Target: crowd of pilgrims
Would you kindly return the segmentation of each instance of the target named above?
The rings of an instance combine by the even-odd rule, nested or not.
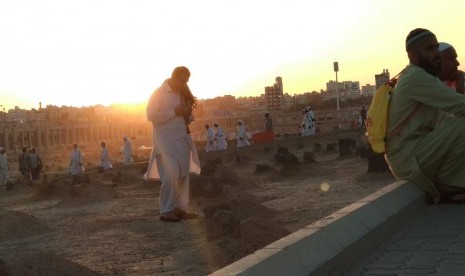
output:
[[[31,183],[35,180],[40,179],[40,174],[43,167],[43,163],[41,155],[37,153],[35,148],[28,149],[27,147],[23,147],[21,153],[18,158],[18,168],[22,176],[27,183]],[[73,149],[71,153],[69,167],[69,171],[72,176],[78,175],[85,171],[84,162],[84,155],[78,146],[78,144],[74,144]],[[10,167],[7,156],[6,149],[0,146],[0,185],[6,185],[9,179],[10,173],[9,174]],[[123,145],[120,152],[122,155],[122,163],[125,165],[129,165],[134,162],[133,158],[131,142],[128,136],[123,136]],[[100,164],[99,169],[103,170],[111,169],[113,166],[110,160],[110,155],[105,142],[101,142]]]
[[[41,170],[43,166],[41,156],[37,153],[35,147],[29,150],[23,146],[22,152],[18,159],[19,166],[19,170],[26,180],[31,181],[39,179]],[[205,126],[207,139],[205,148],[205,152],[226,150],[228,146],[227,136],[224,130],[218,123],[214,123],[213,128],[206,124]],[[80,174],[85,171],[84,162],[84,155],[77,144],[74,144],[70,159],[69,170],[70,174],[74,176]],[[309,136],[315,134],[315,116],[312,108],[309,106],[302,110],[301,136]],[[238,120],[236,132],[237,147],[243,147],[251,145],[250,137],[243,120]],[[0,146],[0,184],[6,184],[9,177],[9,166],[5,149]],[[123,145],[120,152],[123,158],[122,163],[128,165],[133,163],[131,142],[128,136],[123,136]],[[100,164],[99,169],[104,170],[111,169],[113,166],[110,160],[110,155],[107,146],[105,142],[101,142],[101,147]],[[265,131],[273,131],[272,120],[269,113],[265,113]]]
[[[85,171],[83,153],[79,148],[77,144],[74,144],[73,149],[70,160],[70,174],[74,176],[80,174]],[[129,165],[134,162],[133,157],[131,141],[126,134],[123,138],[123,145],[120,152],[122,155],[122,161],[123,165]],[[113,166],[110,160],[110,156],[109,151],[105,142],[101,142],[101,147],[100,164],[99,169],[103,171],[113,168]]]
[[[213,128],[208,124],[205,125],[206,133],[206,143],[205,152],[226,150],[228,145],[227,140],[227,136],[224,130],[218,123],[214,123]],[[302,110],[303,119],[300,126],[301,130],[301,136],[309,136],[315,134],[316,126],[315,122],[316,120],[315,115],[311,107],[309,106]],[[237,147],[242,147],[251,145],[250,136],[247,131],[246,127],[243,120],[238,120],[237,123],[236,133]],[[273,125],[272,120],[268,111],[265,115],[265,121],[264,132],[273,132]]]

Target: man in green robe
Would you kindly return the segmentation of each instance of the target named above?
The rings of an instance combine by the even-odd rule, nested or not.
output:
[[[390,138],[386,139],[386,159],[394,175],[399,179],[408,179],[412,180],[430,195],[434,203],[445,202],[459,202],[465,200],[465,96],[458,94],[453,90],[442,83],[437,77],[441,67],[441,55],[438,49],[438,41],[433,33],[425,29],[415,29],[408,34],[406,41],[406,48],[410,63],[400,77],[393,91],[388,111],[388,122],[387,131]],[[453,114],[452,118],[438,124],[439,115],[441,110]],[[395,134],[391,137],[388,133]]]

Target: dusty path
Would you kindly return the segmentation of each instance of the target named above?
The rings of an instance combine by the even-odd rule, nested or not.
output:
[[[356,156],[354,150],[347,156],[339,157],[338,151],[325,151],[325,146],[342,138],[358,139],[359,133],[349,131],[331,132],[308,138],[293,137],[270,144],[264,144],[238,150],[233,149],[201,155],[202,162],[216,161],[209,175],[192,178],[192,209],[202,215],[199,219],[174,223],[165,223],[158,220],[158,182],[146,182],[141,179],[141,171],[146,165],[136,165],[119,169],[122,177],[110,179],[94,172],[89,183],[72,187],[70,178],[60,178],[53,182],[54,189],[40,193],[37,187],[18,184],[10,191],[0,190],[0,272],[58,275],[69,274],[78,275],[108,274],[155,275],[204,275],[210,273],[363,197],[368,195],[394,180],[390,172],[367,174],[367,160]],[[299,164],[286,166],[273,160],[279,143],[298,158]],[[323,146],[322,152],[313,152],[317,163],[303,163],[304,151],[313,151],[315,142]],[[221,209],[213,218],[212,210]],[[257,165],[264,169],[257,173]]]

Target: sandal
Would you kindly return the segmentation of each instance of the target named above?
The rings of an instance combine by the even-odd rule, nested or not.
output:
[[[174,211],[175,215],[181,219],[194,219],[198,217],[198,214],[193,213],[189,213],[185,211],[178,208],[175,208]]]
[[[181,218],[174,213],[173,212],[169,212],[169,213],[162,214],[159,219],[162,221],[169,222],[180,222]]]

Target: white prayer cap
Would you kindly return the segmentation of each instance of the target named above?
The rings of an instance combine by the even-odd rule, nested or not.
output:
[[[439,42],[439,45],[438,50],[441,52],[449,48],[450,48],[454,47],[452,45],[445,42]]]

